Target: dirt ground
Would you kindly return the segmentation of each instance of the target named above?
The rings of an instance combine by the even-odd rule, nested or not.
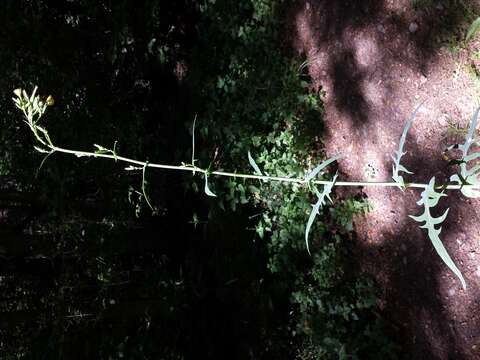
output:
[[[390,181],[392,168],[391,155],[397,148],[404,124],[419,104],[425,101],[407,137],[404,165],[415,173],[406,177],[407,181],[426,182],[434,175],[439,183],[456,171],[441,155],[446,147],[462,140],[464,131],[478,102],[480,91],[480,62],[478,39],[463,45],[466,27],[465,20],[480,7],[478,1],[346,0],[340,1],[300,0],[294,10],[294,46],[308,61],[310,75],[317,87],[323,91],[326,111],[324,145],[329,156],[341,151],[344,155],[339,165],[341,178],[353,180],[370,178],[375,181]],[[443,242],[467,281],[466,291],[437,255],[426,234],[408,215],[419,215],[422,209],[414,203],[420,198],[420,191],[389,188],[359,188],[354,191],[365,193],[373,209],[367,216],[355,220],[354,259],[362,270],[374,276],[380,288],[379,305],[383,315],[400,335],[405,348],[416,359],[480,359],[480,201],[466,198],[457,192],[449,192],[450,196],[438,204],[438,212],[451,208],[441,234]]]

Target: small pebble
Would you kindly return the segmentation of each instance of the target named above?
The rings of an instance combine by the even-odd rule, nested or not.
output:
[[[416,22],[412,22],[412,24],[411,22],[409,26],[409,30],[411,33],[415,33],[418,29],[419,26],[418,25]]]
[[[449,116],[446,114],[442,114],[438,119],[438,123],[442,126],[447,126],[448,124]]]

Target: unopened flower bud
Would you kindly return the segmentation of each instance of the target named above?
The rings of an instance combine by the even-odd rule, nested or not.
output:
[[[46,100],[46,102],[47,106],[51,106],[54,105],[54,101],[55,102],[53,97],[50,95],[49,95]]]

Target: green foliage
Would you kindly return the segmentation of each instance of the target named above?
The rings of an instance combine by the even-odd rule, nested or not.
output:
[[[99,48],[101,69],[109,74],[100,87],[95,80],[83,88],[81,75],[57,97],[68,99],[61,111],[54,109],[49,128],[61,144],[83,148],[91,142],[109,144],[121,140],[112,150],[98,146],[93,150],[97,158],[108,157],[117,161],[111,166],[95,166],[84,159],[78,167],[61,159],[44,174],[49,183],[59,184],[54,192],[70,194],[85,179],[91,182],[106,181],[99,193],[107,192],[108,216],[115,217],[112,208],[134,210],[138,217],[149,220],[147,205],[165,201],[170,217],[159,217],[162,242],[175,249],[165,258],[172,263],[168,267],[142,271],[139,288],[115,290],[116,284],[136,278],[136,268],[144,269],[139,256],[132,271],[125,270],[120,256],[113,258],[82,255],[88,251],[80,246],[85,271],[101,289],[96,298],[78,309],[80,313],[98,313],[100,327],[117,301],[130,310],[120,295],[131,292],[143,299],[156,299],[133,325],[138,331],[135,341],[119,335],[101,339],[102,356],[140,356],[146,353],[158,358],[152,337],[165,333],[160,349],[174,358],[189,350],[187,344],[203,333],[204,322],[187,336],[191,313],[184,312],[192,305],[220,298],[231,286],[240,304],[228,304],[230,308],[252,307],[275,324],[269,326],[260,321],[255,340],[263,349],[247,350],[256,357],[289,357],[298,350],[293,346],[309,343],[325,358],[360,357],[374,350],[380,354],[390,351],[373,311],[375,305],[373,284],[357,276],[347,276],[349,262],[344,239],[330,231],[337,224],[351,229],[351,216],[363,207],[350,199],[331,210],[318,208],[312,213],[318,217],[308,228],[312,257],[305,252],[305,224],[311,209],[311,189],[302,184],[215,178],[214,188],[217,198],[206,200],[204,194],[214,196],[209,188],[210,168],[246,170],[249,165],[265,175],[305,179],[305,169],[312,169],[322,156],[313,140],[320,133],[323,110],[320,94],[311,91],[308,75],[299,72],[299,62],[289,59],[287,50],[281,47],[282,24],[278,21],[282,3],[270,0],[256,0],[236,2],[217,0],[192,2],[195,22],[192,43],[178,42],[183,24],[167,29],[160,28],[169,20],[155,1],[138,10],[121,1],[115,9],[114,48],[110,54]],[[190,157],[190,127],[192,117],[192,163],[181,166],[200,173],[198,178],[157,176],[148,171],[150,186],[146,186],[146,161],[143,167],[131,167],[126,181],[117,163],[124,160],[119,154],[130,154],[136,158],[153,158],[164,163],[179,163]],[[151,79],[158,74],[169,81],[161,95],[147,91],[129,93],[131,85],[144,76]],[[332,171],[319,174],[331,161],[312,170],[306,178],[332,179]],[[188,107],[174,106],[179,88],[188,90]],[[173,81],[169,75],[180,62],[187,68],[184,78]],[[316,193],[319,203],[325,203],[332,189],[332,182]],[[212,251],[195,262],[195,252],[200,243],[202,248],[212,244]],[[158,309],[156,332],[149,332],[150,312]],[[73,124],[85,117],[80,137],[72,132]],[[73,299],[81,290],[74,287],[75,275],[64,285],[75,288],[70,304],[78,306]],[[177,185],[180,179],[199,192],[199,197]],[[210,289],[212,281],[223,285],[215,288],[215,295],[202,295],[203,289]],[[236,233],[243,252],[221,248],[232,246]],[[129,13],[136,15],[144,27],[126,20]],[[76,61],[86,61],[93,58],[81,50]],[[71,15],[68,26],[77,29],[77,16]],[[254,259],[264,263],[255,264],[248,251],[263,253]],[[244,279],[255,267],[262,270]],[[206,273],[213,273],[213,279],[202,280]],[[192,232],[184,225],[193,219]],[[245,227],[256,229],[245,237]],[[163,255],[151,260],[163,264]],[[144,21],[145,13],[155,15]],[[143,73],[144,66],[151,70],[150,74]],[[182,132],[174,124],[184,124]],[[159,112],[144,111],[150,107]],[[178,246],[190,240],[189,246]],[[206,169],[195,168],[197,163]]]
[[[202,4],[199,8],[203,18],[215,20],[201,21],[196,57],[203,59],[201,72],[190,72],[190,79],[195,89],[201,89],[197,109],[200,139],[197,153],[201,163],[210,163],[215,152],[213,164],[216,169],[229,169],[233,167],[240,171],[251,168],[259,175],[293,178],[306,178],[305,168],[313,169],[317,160],[310,155],[318,146],[313,139],[321,132],[322,104],[319,93],[310,92],[309,76],[299,71],[299,63],[285,57],[287,50],[281,47],[282,24],[278,22],[282,2],[263,0],[233,2],[218,0]],[[325,352],[325,358],[335,358],[342,345],[353,355],[358,350],[352,343],[361,339],[365,347],[374,347],[377,342],[361,333],[367,328],[368,310],[357,314],[359,321],[348,315],[338,315],[373,297],[373,284],[365,282],[365,291],[352,290],[359,279],[343,284],[343,270],[346,266],[341,238],[330,237],[329,226],[337,221],[347,224],[358,210],[358,202],[348,201],[334,212],[311,209],[309,197],[309,189],[301,184],[285,184],[278,182],[248,182],[232,179],[226,180],[218,179],[215,183],[218,197],[212,205],[238,212],[248,204],[253,205],[251,221],[260,242],[266,242],[268,249],[268,268],[282,288],[284,296],[291,298],[293,315],[285,326],[299,343],[312,340],[319,351]],[[326,303],[333,312],[306,305],[318,301]],[[312,180],[333,161],[329,161],[310,173]],[[327,185],[318,194],[323,201],[331,190],[331,186]],[[306,234],[310,234],[311,258],[305,251]],[[317,215],[317,220],[305,228],[309,214]],[[342,331],[334,331],[340,316],[344,320]],[[301,330],[306,319],[310,322],[312,331]],[[323,346],[328,341],[334,342],[340,346]],[[328,171],[319,179],[332,178]],[[374,305],[373,299],[367,308],[372,309]]]
[[[370,205],[366,199],[356,199],[351,197],[340,203],[336,207],[331,208],[331,212],[335,223],[345,230],[348,231],[353,231],[353,224],[352,219],[354,215],[364,215],[370,211],[371,209]]]

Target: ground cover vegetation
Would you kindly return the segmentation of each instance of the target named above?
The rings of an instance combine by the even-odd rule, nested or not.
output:
[[[1,12],[4,52],[1,59],[5,75],[0,81],[6,95],[1,100],[2,119],[0,168],[3,212],[1,260],[2,316],[0,351],[4,358],[139,358],[189,359],[201,355],[206,358],[299,359],[395,358],[399,350],[390,339],[376,310],[374,283],[357,273],[348,260],[353,215],[369,210],[364,199],[332,196],[335,205],[323,207],[310,229],[310,255],[305,248],[305,224],[315,201],[306,187],[272,182],[249,182],[236,178],[209,180],[209,190],[219,197],[205,197],[203,175],[136,169],[125,174],[125,167],[113,161],[72,158],[54,153],[46,159],[33,148],[31,135],[10,100],[10,90],[19,87],[29,89],[37,84],[51,92],[55,103],[42,121],[58,146],[90,151],[92,142],[137,159],[170,164],[189,163],[205,168],[252,172],[248,151],[263,174],[282,177],[303,177],[325,157],[321,150],[322,110],[321,93],[314,92],[300,60],[291,55],[284,41],[285,25],[281,19],[288,4],[272,0],[214,1],[149,2],[139,5],[129,1],[93,4],[85,1],[51,3],[44,1],[5,2]],[[192,137],[195,137],[195,153],[192,158]],[[109,151],[97,146],[99,154]],[[333,171],[324,178],[333,179]]]

